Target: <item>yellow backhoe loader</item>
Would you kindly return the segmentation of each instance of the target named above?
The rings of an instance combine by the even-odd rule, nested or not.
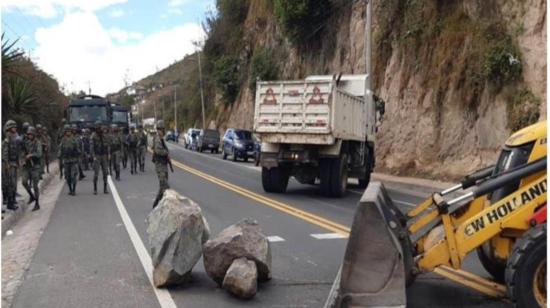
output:
[[[398,307],[407,305],[406,288],[420,274],[433,272],[489,295],[512,302],[516,307],[546,307],[546,260],[547,144],[547,125],[544,121],[518,131],[507,140],[495,165],[465,177],[460,184],[433,195],[406,213],[402,213],[394,204],[381,183],[372,182],[365,192],[355,215],[342,266],[326,306],[335,307]],[[476,250],[481,263],[494,279],[486,279],[460,269],[465,257]]]

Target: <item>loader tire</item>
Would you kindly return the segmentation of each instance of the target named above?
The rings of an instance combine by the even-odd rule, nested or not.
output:
[[[546,307],[546,262],[547,258],[546,253],[547,246],[546,241],[546,236],[547,228],[546,223],[536,226],[524,233],[522,237],[515,243],[511,254],[508,260],[505,275],[505,279],[508,295],[515,307]]]
[[[283,167],[275,167],[270,169],[263,167],[262,170],[262,184],[265,192],[276,193],[284,193],[287,189],[289,178],[289,172]]]
[[[488,242],[483,245],[477,248],[476,251],[481,264],[488,273],[498,282],[503,283],[505,279],[504,276],[505,276],[506,264],[492,258],[488,255],[487,251],[488,247],[486,246],[491,244]]]

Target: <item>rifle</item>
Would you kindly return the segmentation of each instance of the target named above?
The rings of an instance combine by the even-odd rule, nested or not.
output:
[[[172,173],[174,172],[174,171],[171,160],[169,154],[167,156],[168,164]],[[163,138],[160,138],[163,146],[168,152],[168,149]]]

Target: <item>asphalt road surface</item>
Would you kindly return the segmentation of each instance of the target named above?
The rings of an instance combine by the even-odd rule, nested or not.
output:
[[[195,153],[171,144],[171,156],[177,162],[169,178],[170,187],[200,204],[214,234],[244,218],[255,218],[271,240],[273,267],[273,280],[259,285],[258,294],[251,300],[245,301],[234,298],[207,277],[201,260],[194,268],[192,281],[184,286],[167,290],[155,290],[150,283],[150,259],[147,253],[146,217],[150,210],[158,187],[158,182],[148,155],[145,173],[130,175],[129,170],[123,170],[122,181],[115,181],[109,194],[92,195],[92,172],[87,171],[87,178],[77,185],[77,196],[68,196],[66,187],[62,190],[50,220],[39,243],[27,274],[13,301],[13,307],[53,307],[209,307],[323,307],[344,254],[346,239],[331,225],[350,227],[356,205],[363,192],[352,185],[346,195],[339,199],[330,199],[320,196],[316,186],[303,185],[291,180],[286,194],[265,194],[261,186],[260,171],[251,163],[224,161],[220,155]],[[504,302],[494,300],[435,275],[420,276],[413,286],[407,290],[409,307],[496,307],[507,306]],[[405,209],[422,200],[420,195],[393,189],[389,191],[396,204]],[[474,256],[467,260],[465,268],[487,277]]]

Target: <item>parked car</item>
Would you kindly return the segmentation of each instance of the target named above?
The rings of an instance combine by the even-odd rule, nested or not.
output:
[[[195,135],[195,137],[199,134],[200,130],[196,128],[189,128],[187,132],[184,137],[184,147],[187,149],[191,149],[192,143],[193,135]]]
[[[166,141],[169,141],[176,142],[176,136],[173,131],[169,130],[166,135],[165,138]]]
[[[246,162],[248,158],[254,156],[254,142],[252,138],[252,132],[247,130],[237,129],[227,129],[223,139],[222,146],[222,151],[223,159],[227,159],[228,156],[232,156],[233,161],[235,161],[239,158],[244,160]]]
[[[209,149],[211,153],[218,153],[220,145],[220,135],[218,131],[209,129],[205,129],[199,131],[198,138],[198,152],[202,152]]]

